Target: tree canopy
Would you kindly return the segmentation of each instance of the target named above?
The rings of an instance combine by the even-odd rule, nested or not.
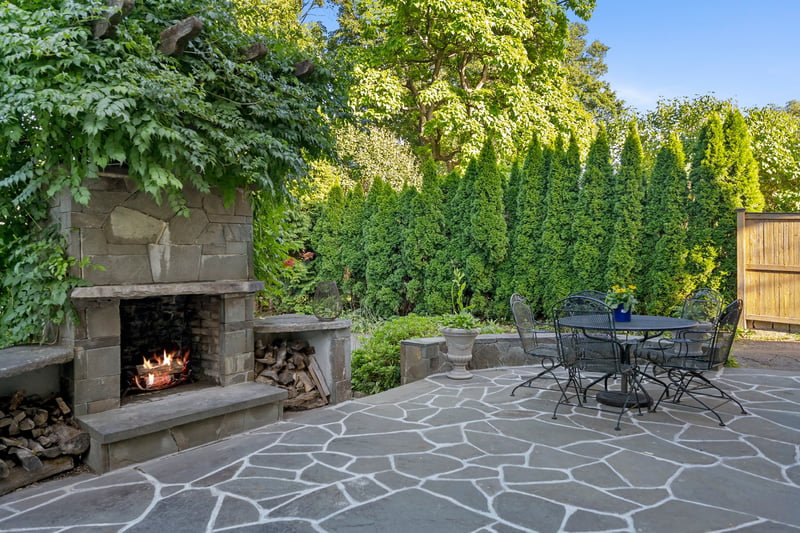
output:
[[[153,2],[138,5],[115,26],[114,36],[93,37],[94,24],[108,17],[106,2],[87,0],[40,3],[4,3],[0,8],[0,126],[4,135],[0,158],[0,188],[18,184],[17,204],[44,186],[51,193],[68,186],[76,200],[85,202],[90,194],[85,182],[109,165],[124,164],[139,186],[160,201],[165,193],[175,207],[180,207],[183,183],[192,183],[202,191],[213,185],[229,193],[234,187],[252,184],[275,195],[282,194],[286,180],[304,173],[304,157],[329,151],[328,118],[343,114],[343,101],[332,88],[331,73],[321,57],[310,58],[308,53],[263,33],[242,31],[228,2],[220,0]],[[159,33],[191,15],[202,20],[201,34],[187,43],[183,54],[166,55],[159,50]],[[259,61],[247,61],[241,52],[259,41],[269,52]],[[295,75],[295,63],[309,59],[316,64],[312,74],[302,79]]]

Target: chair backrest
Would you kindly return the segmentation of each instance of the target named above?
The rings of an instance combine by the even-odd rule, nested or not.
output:
[[[737,299],[726,307],[721,313],[715,327],[714,336],[710,346],[706,355],[709,369],[717,368],[725,365],[729,358],[742,310],[743,304],[742,299]]]
[[[604,303],[591,297],[579,296],[571,296],[558,302],[552,311],[562,365],[567,366],[576,365],[580,370],[591,372],[611,372],[615,373],[620,371],[621,349],[614,330],[613,313]],[[561,320],[568,317],[579,318],[579,325],[565,323]]]
[[[684,300],[680,318],[684,318],[701,322],[706,322],[715,323],[719,317],[723,304],[723,299],[720,293],[710,288],[702,288],[694,291]]]
[[[538,344],[538,340],[536,334],[536,322],[534,318],[530,307],[524,297],[516,293],[511,296],[510,301],[511,310],[524,352],[530,355],[534,355]]]
[[[583,290],[570,294],[570,296],[575,297],[586,297],[601,301],[605,303],[606,293],[600,291],[594,290]]]

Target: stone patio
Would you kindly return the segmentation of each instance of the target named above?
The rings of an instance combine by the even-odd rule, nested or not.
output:
[[[385,532],[638,531],[800,531],[800,376],[797,372],[753,369],[723,369],[721,379],[747,407],[747,416],[731,405],[722,408],[725,428],[705,413],[672,404],[640,417],[625,413],[621,432],[614,431],[614,414],[562,405],[557,421],[551,418],[557,392],[525,389],[510,397],[510,389],[536,367],[478,370],[470,381],[456,382],[438,374],[381,394],[287,416],[286,420],[224,440],[101,475],[84,474],[27,488],[0,498],[0,531],[176,531]]]

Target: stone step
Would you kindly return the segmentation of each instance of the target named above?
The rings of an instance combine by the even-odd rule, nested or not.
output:
[[[251,382],[224,387],[218,386],[189,387],[154,397],[141,396],[116,409],[77,417],[79,423],[91,436],[91,445],[85,463],[97,473],[102,473],[202,445],[282,420],[283,403],[287,396],[286,390],[263,384]]]

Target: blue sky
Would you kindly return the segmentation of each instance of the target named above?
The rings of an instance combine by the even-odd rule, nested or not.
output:
[[[609,72],[604,78],[624,101],[640,110],[652,109],[659,98],[691,97],[711,93],[719,99],[733,98],[741,107],[765,106],[769,104],[784,105],[791,99],[800,99],[800,0],[598,0],[592,19],[587,22],[589,41],[598,40],[610,47],[606,57]]]
[[[653,109],[659,98],[693,97],[698,95],[711,94],[720,99],[732,98],[740,107],[753,107],[774,104],[782,106],[792,99],[800,100],[800,0],[598,0],[593,16],[586,24],[589,29],[588,41],[598,40],[610,47],[606,57],[608,72],[604,78],[627,104],[641,111]],[[336,26],[326,12],[317,13],[329,30]]]

